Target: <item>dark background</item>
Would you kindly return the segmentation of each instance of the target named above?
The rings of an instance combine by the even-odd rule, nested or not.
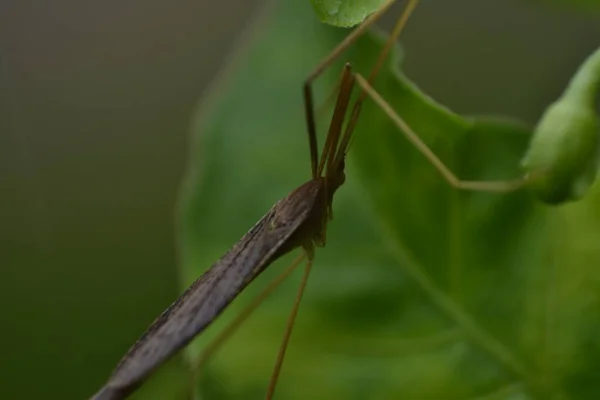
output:
[[[196,103],[222,65],[238,33],[258,7],[259,1],[209,2],[205,0],[102,2],[58,0],[52,2],[0,1],[0,295],[2,299],[0,383],[0,398],[81,398],[90,394],[104,379],[125,347],[178,293],[175,274],[174,207],[185,164],[189,125]],[[404,41],[410,55],[406,63],[408,72],[423,90],[458,112],[506,114],[534,123],[547,104],[557,97],[577,65],[600,43],[600,15],[541,2],[518,0],[464,0],[449,2],[423,1]],[[387,23],[398,14],[390,12]]]

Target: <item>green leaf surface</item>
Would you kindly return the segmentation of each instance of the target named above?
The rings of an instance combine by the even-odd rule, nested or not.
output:
[[[348,158],[347,180],[334,200],[334,219],[329,228],[327,247],[319,250],[277,389],[277,399],[474,399],[541,399],[562,398],[595,399],[600,395],[600,385],[595,378],[600,366],[600,186],[596,184],[583,201],[556,208],[543,207],[526,191],[506,195],[465,193],[453,190],[371,101],[366,102]],[[226,82],[216,86],[199,110],[181,205],[180,246],[183,272],[182,289],[201,274],[253,225],[276,201],[311,177],[301,93],[302,80],[345,33],[317,23],[309,6],[296,1],[277,2],[270,17],[257,23],[261,29],[238,56]],[[471,180],[508,179],[520,176],[519,163],[530,137],[530,128],[501,118],[464,118],[433,102],[399,71],[400,57],[398,52],[379,75],[376,88],[458,176]],[[300,276],[298,270],[212,359],[200,382],[201,393],[211,399],[263,399],[286,320]],[[271,266],[187,352],[190,359],[291,260],[289,256]],[[356,70],[366,74],[380,48],[382,38],[371,33],[359,41],[348,56]],[[339,64],[318,82],[317,97],[321,102],[340,72]]]
[[[369,15],[380,8],[387,0],[311,0],[313,7],[318,19],[322,22],[333,26],[342,27],[350,27],[359,24]]]

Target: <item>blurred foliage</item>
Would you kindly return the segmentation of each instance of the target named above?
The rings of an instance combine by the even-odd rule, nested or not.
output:
[[[600,365],[600,185],[596,184],[581,202],[552,208],[541,205],[526,191],[505,195],[453,191],[373,102],[366,102],[348,158],[347,181],[334,200],[334,221],[330,224],[327,247],[319,250],[277,389],[277,399],[441,399],[502,399],[599,398],[600,385],[594,377]],[[180,236],[184,288],[195,279],[251,227],[274,202],[311,177],[299,82],[345,34],[316,22],[309,7],[297,1],[278,2],[271,18],[262,22],[261,31],[251,39],[227,81],[216,87],[199,111],[182,200]],[[501,119],[459,117],[425,95],[398,70],[401,56],[398,51],[379,75],[376,88],[458,176],[471,180],[511,179],[520,175],[519,164],[532,132],[525,125]],[[198,387],[207,399],[263,398],[282,333],[299,278],[299,273],[285,283],[218,353],[204,372]],[[257,279],[222,318],[187,351],[191,363],[201,349],[292,258],[286,256]],[[354,68],[366,75],[381,46],[381,38],[373,33],[362,38],[341,61],[352,60]],[[316,85],[321,102],[339,73],[339,62]],[[302,37],[289,52],[289,37]],[[319,131],[325,132],[327,118],[323,115]]]
[[[360,23],[367,17],[381,7],[387,0],[310,0],[318,19],[322,22],[333,26],[342,27],[351,27]],[[600,0],[535,0],[537,1],[553,3],[563,6],[580,9],[588,11],[600,11]]]
[[[350,27],[360,23],[369,15],[381,7],[387,0],[311,0],[313,7],[318,18],[321,22],[340,27]]]
[[[559,5],[583,10],[587,11],[591,11],[600,12],[600,0],[535,0],[537,1],[541,1],[549,3],[553,3]]]

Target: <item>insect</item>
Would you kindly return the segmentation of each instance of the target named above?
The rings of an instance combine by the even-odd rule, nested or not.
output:
[[[313,261],[314,246],[325,246],[327,223],[332,217],[332,203],[335,192],[345,181],[345,158],[363,98],[356,102],[351,116],[344,130],[344,123],[356,77],[349,65],[344,66],[336,104],[321,158],[318,155],[315,119],[312,102],[311,83],[349,44],[383,13],[383,8],[353,33],[321,63],[306,81],[304,91],[311,161],[312,179],[291,192],[288,196],[277,202],[253,228],[204,274],[199,278],[166,310],[161,314],[126,354],[116,368],[106,384],[93,398],[99,400],[124,398],[134,391],[154,370],[187,344],[217,317],[240,292],[274,261],[297,247],[302,247],[307,259],[304,276],[288,322],[267,396],[272,397],[279,372],[295,318]],[[412,0],[399,22],[396,35],[389,38],[390,45],[396,39],[417,1]],[[301,260],[301,255],[293,267]]]
[[[349,64],[343,69],[337,101],[322,154],[319,159],[312,99],[311,83],[334,59],[387,10],[394,1],[389,1],[343,41],[311,74],[304,85],[306,116],[308,127],[312,179],[275,204],[257,224],[155,321],[124,357],[104,387],[95,395],[94,399],[115,399],[124,398],[133,391],[157,368],[177,351],[187,344],[220,314],[237,295],[276,259],[299,247],[305,252],[267,289],[266,294],[306,257],[306,268],[288,322],[267,393],[267,399],[272,397],[303,292],[312,266],[315,246],[325,246],[328,221],[332,218],[333,197],[345,180],[344,168],[351,137],[364,100],[369,97],[385,112],[415,146],[438,170],[451,185],[459,189],[504,192],[518,189],[530,183],[536,172],[515,180],[494,182],[462,181],[453,174],[373,88],[370,83],[375,77],[392,44],[396,41],[410,14],[419,1],[411,0],[396,25],[368,78],[353,72]],[[261,297],[206,351],[205,356],[209,355],[217,346],[265,296]],[[346,120],[347,112],[350,108],[352,89],[357,84],[362,90]]]

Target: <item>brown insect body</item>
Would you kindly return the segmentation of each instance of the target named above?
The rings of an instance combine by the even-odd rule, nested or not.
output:
[[[287,211],[303,208],[303,205],[307,203],[307,199],[311,199],[310,208],[305,220],[290,237],[285,245],[275,255],[275,259],[302,245],[306,250],[310,252],[313,246],[321,247],[325,245],[326,237],[327,222],[331,219],[331,207],[334,195],[337,189],[344,183],[345,177],[342,166],[341,174],[331,177],[323,177],[310,180],[293,191],[285,198],[276,204],[274,208],[277,209],[281,202],[281,210],[286,210],[278,215],[276,214],[275,225],[285,223],[285,219],[292,217],[297,217]]]
[[[342,164],[339,173],[332,177],[319,177],[304,183],[278,202],[219,260],[215,263],[201,276],[168,308],[159,316],[142,336],[130,349],[116,368],[108,382],[92,399],[96,400],[121,399],[131,393],[157,368],[200,333],[226,308],[237,295],[274,261],[301,245],[310,255],[314,246],[323,246],[334,193],[344,182],[345,177]]]
[[[321,159],[317,165],[318,157],[314,119],[308,117],[311,154],[311,167],[313,179],[300,186],[278,202],[219,260],[187,289],[176,301],[159,316],[122,359],[103,388],[93,396],[93,400],[115,400],[125,398],[139,386],[161,365],[206,328],[231,302],[238,294],[275,260],[296,248],[302,246],[308,256],[308,263],[288,325],[268,394],[269,399],[272,395],[298,307],[312,261],[315,246],[325,246],[327,223],[332,217],[332,203],[335,192],[345,181],[345,157],[353,127],[353,118],[342,137],[342,128],[354,81],[350,66],[346,64],[340,86],[340,90]],[[307,98],[308,105],[313,101]]]

